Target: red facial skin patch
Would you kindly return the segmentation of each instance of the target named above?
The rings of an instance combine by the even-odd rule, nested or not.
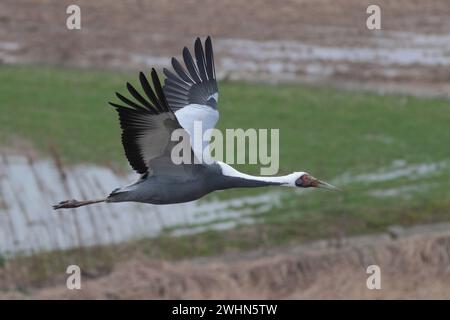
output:
[[[309,176],[306,174],[305,174],[301,177],[302,183],[302,185],[307,186],[310,182]]]

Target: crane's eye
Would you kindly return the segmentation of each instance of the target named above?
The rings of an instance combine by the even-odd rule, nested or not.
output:
[[[299,187],[309,187],[311,183],[311,180],[308,174],[303,174],[301,177],[296,180],[295,184]]]

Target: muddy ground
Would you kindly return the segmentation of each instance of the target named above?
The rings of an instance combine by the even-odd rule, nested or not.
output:
[[[0,293],[0,298],[75,299],[161,299],[169,298],[178,299],[243,299],[247,298],[262,299],[319,299],[350,298],[354,299],[389,298],[450,299],[450,225],[441,225],[417,227],[410,229],[393,228],[390,234],[360,237],[337,241],[322,241],[303,246],[298,246],[270,249],[266,251],[258,251],[178,262],[154,261],[137,257],[128,262],[117,265],[109,275],[95,279],[82,280],[82,290],[68,290],[63,282],[60,286],[31,291],[26,294],[15,292]],[[379,265],[381,273],[381,289],[368,289],[366,283],[369,276],[366,272],[369,265]]]
[[[449,22],[450,6],[447,0],[419,1],[414,0],[376,1],[381,8],[381,30],[368,30],[366,26],[367,8],[374,1],[364,0],[332,0],[248,1],[230,0],[220,1],[206,0],[172,1],[160,0],[90,1],[82,0],[75,2],[81,7],[81,30],[67,30],[66,25],[66,7],[74,1],[5,0],[0,3],[0,61],[7,63],[39,63],[90,68],[135,70],[167,65],[171,56],[180,55],[182,46],[191,46],[195,36],[212,35],[215,43],[217,71],[221,78],[242,79],[258,81],[298,81],[385,92],[405,92],[411,94],[449,96],[450,60]]]

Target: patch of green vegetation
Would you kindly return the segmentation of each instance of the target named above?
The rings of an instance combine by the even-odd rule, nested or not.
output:
[[[401,224],[407,226],[416,223],[419,217],[423,223],[449,219],[450,200],[428,203],[427,215],[424,215],[424,206],[406,204],[402,207],[389,207],[393,200],[383,209],[369,209],[361,215],[336,210],[329,206],[322,211],[304,211],[282,210],[274,211],[265,222],[252,225],[241,225],[233,229],[221,231],[208,230],[198,234],[175,237],[166,235],[155,238],[139,239],[117,245],[110,245],[79,248],[63,251],[56,251],[41,253],[31,256],[21,256],[6,261],[1,271],[9,281],[2,284],[0,290],[19,290],[26,293],[29,287],[36,288],[64,283],[66,276],[65,271],[68,265],[77,263],[82,269],[83,275],[92,278],[109,274],[119,262],[124,262],[137,257],[144,257],[148,259],[179,260],[195,257],[202,257],[249,250],[296,244],[323,238],[333,238],[385,231],[388,226]]]
[[[328,88],[315,88],[296,85],[284,85],[276,86],[235,82],[220,83],[220,103],[221,117],[217,128],[280,128],[280,172],[284,173],[302,169],[324,177],[333,177],[350,170],[368,172],[389,164],[396,159],[402,159],[410,163],[436,161],[450,158],[450,150],[445,146],[450,139],[448,124],[450,120],[450,109],[448,101],[437,99],[426,99],[398,96],[381,96],[373,94],[340,91]],[[61,153],[65,161],[76,162],[94,162],[102,164],[108,161],[126,164],[120,141],[120,129],[115,112],[106,102],[116,100],[114,91],[126,92],[125,83],[129,81],[137,86],[137,73],[120,73],[27,66],[0,66],[0,79],[2,86],[0,93],[0,130],[2,140],[16,136],[32,141],[34,145],[45,150],[50,145],[54,145]],[[237,165],[256,174],[259,170],[259,165]]]
[[[47,67],[13,66],[0,66],[0,79],[2,86],[0,93],[0,109],[3,114],[0,120],[0,135],[1,141],[8,142],[17,137],[29,140],[38,148],[45,152],[51,147],[57,148],[63,159],[67,163],[88,162],[103,163],[107,162],[126,163],[120,143],[120,130],[115,112],[107,103],[114,98],[114,92],[124,88],[125,79],[130,80],[131,76],[114,73],[85,71],[74,69],[58,69]]]
[[[351,176],[376,172],[381,168],[390,168],[397,159],[409,164],[450,162],[450,102],[442,99],[426,99],[394,95],[381,96],[369,93],[351,92],[297,85],[271,85],[222,82],[220,86],[220,103],[221,117],[218,128],[280,128],[280,174],[303,170],[326,181],[347,174]],[[450,163],[445,169],[425,174],[414,173],[378,181],[350,181],[344,185],[345,192],[335,193],[316,190],[305,193],[283,188],[285,194],[269,212],[256,216],[261,223],[252,226],[244,225],[229,231],[208,231],[197,235],[178,237],[163,236],[156,239],[145,239],[118,246],[87,248],[20,258],[6,262],[4,269],[13,270],[11,265],[28,266],[37,266],[31,281],[37,283],[70,261],[81,258],[85,268],[94,275],[109,272],[116,261],[126,258],[133,254],[143,254],[154,258],[179,259],[193,256],[219,254],[225,252],[308,241],[325,237],[337,237],[382,231],[391,225],[408,225],[450,220]],[[45,153],[49,146],[55,146],[66,163],[91,162],[101,164],[115,164],[126,167],[126,161],[120,142],[120,130],[115,112],[106,102],[115,100],[114,91],[126,92],[125,81],[137,84],[137,73],[120,73],[26,66],[0,66],[0,79],[2,85],[0,92],[0,144],[7,144],[17,137],[28,140]],[[230,190],[212,194],[201,201],[254,195],[275,190],[274,188]],[[255,174],[259,173],[259,165],[236,165],[238,169]],[[258,208],[257,203],[244,208]],[[393,189],[392,195],[382,193]]]
[[[6,262],[6,258],[0,251],[0,269],[4,267]]]

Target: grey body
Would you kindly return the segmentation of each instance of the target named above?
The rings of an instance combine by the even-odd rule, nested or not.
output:
[[[149,175],[145,176],[135,183],[127,187],[117,189],[110,194],[106,201],[109,202],[124,202],[128,201],[155,204],[169,204],[187,202],[198,199],[207,194],[216,190],[222,190],[230,188],[249,187],[259,187],[271,185],[279,185],[278,183],[274,183],[244,179],[237,177],[224,176],[219,165],[215,163],[210,165],[202,164],[189,166],[189,170],[182,170],[189,173],[182,175],[175,174],[170,176],[164,175]]]
[[[117,92],[116,95],[120,102],[108,102],[118,113],[122,133],[121,138],[126,156],[131,166],[141,177],[135,184],[116,189],[107,198],[79,201],[74,199],[63,201],[53,206],[54,209],[73,208],[100,202],[124,202],[128,201],[155,204],[169,204],[193,201],[213,191],[234,188],[276,185],[298,186],[297,181],[304,173],[297,173],[281,177],[261,178],[240,173],[223,163],[219,162],[198,164],[197,159],[210,159],[208,152],[202,154],[208,145],[193,149],[191,144],[195,139],[195,122],[201,122],[203,129],[207,131],[214,127],[219,117],[217,105],[218,99],[218,90],[215,73],[211,38],[207,37],[204,47],[198,37],[195,42],[195,61],[187,48],[183,48],[183,58],[186,69],[177,59],[171,58],[174,72],[164,69],[165,79],[163,88],[154,68],[151,72],[152,87],[143,71],[139,73],[139,80],[143,94],[128,82],[127,88],[132,100]],[[172,152],[180,141],[172,141],[174,131],[186,133],[189,137],[190,163],[175,164],[172,160]],[[200,132],[202,139],[205,133]]]

